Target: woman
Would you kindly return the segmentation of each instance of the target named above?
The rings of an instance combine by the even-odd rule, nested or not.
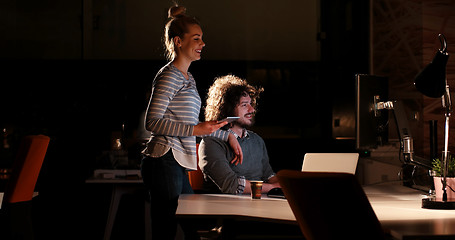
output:
[[[165,27],[164,39],[169,63],[160,70],[154,79],[151,96],[146,116],[146,129],[152,132],[152,136],[147,144],[141,166],[141,170],[144,182],[150,193],[151,201],[152,233],[153,239],[174,239],[177,224],[175,215],[178,203],[178,198],[181,193],[193,193],[186,174],[186,169],[196,170],[197,166],[196,153],[196,136],[209,135],[228,141],[236,154],[235,161],[242,161],[242,152],[237,140],[232,134],[218,129],[228,123],[226,122],[209,121],[199,123],[198,119],[201,105],[201,100],[196,88],[195,80],[188,70],[191,63],[201,58],[201,52],[205,45],[202,39],[202,30],[199,23],[195,18],[185,15],[186,9],[180,5],[169,8],[169,20]]]

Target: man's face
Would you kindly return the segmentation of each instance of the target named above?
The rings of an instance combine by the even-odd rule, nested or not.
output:
[[[251,105],[251,100],[250,96],[246,95],[248,96],[242,96],[240,99],[239,103],[236,107],[235,110],[235,114],[240,118],[233,123],[236,125],[238,125],[245,128],[248,127],[252,126],[254,123],[254,118],[255,110]]]

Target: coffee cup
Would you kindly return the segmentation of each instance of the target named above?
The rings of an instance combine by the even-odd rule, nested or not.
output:
[[[250,181],[251,191],[251,195],[252,199],[261,199],[262,191],[262,189],[263,181]]]

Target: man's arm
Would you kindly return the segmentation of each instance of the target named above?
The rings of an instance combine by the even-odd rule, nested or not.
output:
[[[270,164],[269,159],[268,152],[264,141],[258,134],[257,136],[259,137],[262,151],[262,156],[263,156],[262,160],[263,172],[263,178],[267,180],[265,181],[263,185],[262,190],[263,193],[267,193],[270,189],[280,187],[278,180]],[[249,182],[248,184],[248,188],[251,193],[251,189],[249,186]]]
[[[240,186],[239,188],[239,182],[246,181],[237,176],[235,172],[231,169],[230,165],[233,155],[228,144],[220,139],[215,138],[211,137],[205,137],[201,142],[199,148],[199,166],[203,172],[205,176],[213,181],[223,193],[227,193],[234,194],[238,193],[238,189],[244,187]]]

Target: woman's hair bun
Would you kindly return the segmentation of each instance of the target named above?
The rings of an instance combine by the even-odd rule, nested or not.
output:
[[[179,17],[184,16],[186,12],[186,8],[182,6],[176,6],[178,5],[171,7],[168,12],[168,17],[171,18],[175,18]]]

